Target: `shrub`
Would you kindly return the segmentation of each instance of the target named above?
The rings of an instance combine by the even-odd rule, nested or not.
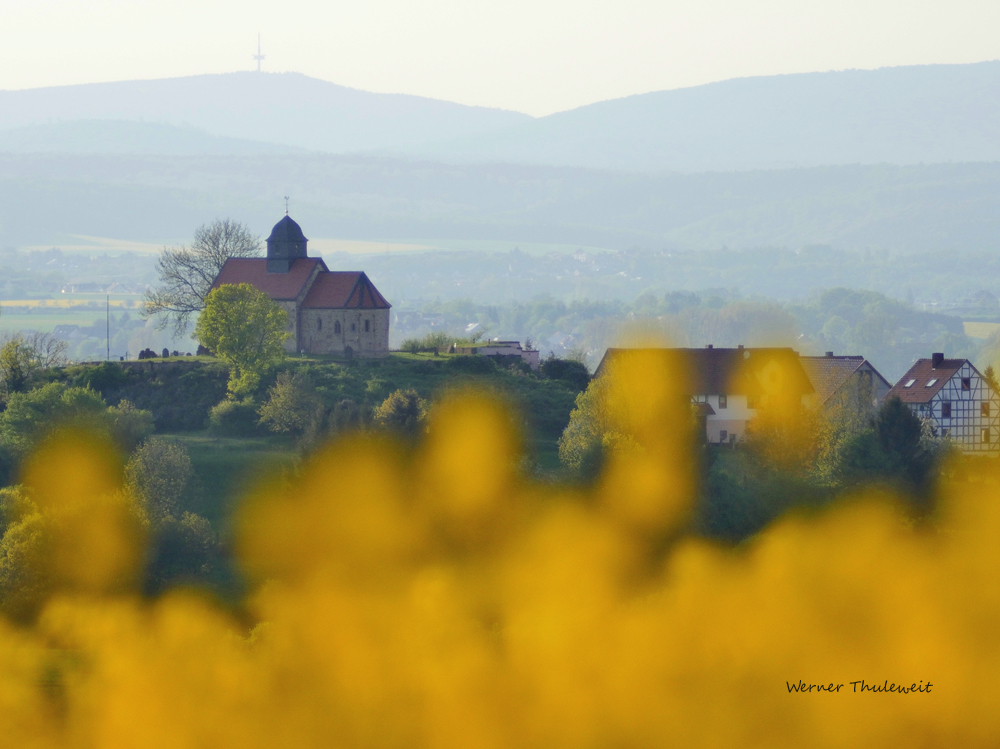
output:
[[[472,374],[490,374],[496,372],[496,364],[490,357],[474,355],[464,356],[456,356],[448,360],[446,365],[452,370]]]
[[[336,403],[329,416],[328,425],[330,433],[335,434],[363,429],[370,419],[370,414],[367,409],[350,399],[344,399]]]
[[[119,404],[108,409],[112,435],[115,440],[125,451],[130,452],[141,442],[152,434],[154,429],[154,421],[151,412],[147,410],[137,409],[129,400],[122,400]]]
[[[227,398],[212,408],[209,414],[209,430],[218,435],[241,437],[259,435],[260,431],[258,407],[253,399],[249,398],[241,401]]]
[[[541,362],[540,369],[542,374],[550,379],[562,381],[569,385],[575,390],[582,391],[586,389],[590,381],[590,374],[585,364],[579,361],[568,359],[561,359],[550,356]]]
[[[160,438],[152,438],[134,452],[125,469],[125,480],[131,494],[142,509],[142,513],[151,524],[156,525],[169,517],[178,517],[193,475],[191,461],[186,449],[180,444]]]
[[[275,385],[270,389],[268,399],[261,407],[259,411],[261,423],[267,425],[271,431],[298,434],[303,434],[308,428],[316,429],[321,423],[323,415],[323,405],[308,377],[300,373],[283,372],[278,375]]]
[[[373,416],[376,423],[385,428],[404,434],[415,434],[426,410],[426,404],[412,388],[408,390],[396,390],[381,404],[374,411]]]
[[[83,367],[74,379],[74,384],[81,387],[87,387],[100,393],[106,397],[108,393],[124,387],[128,379],[128,374],[119,363],[105,362],[95,366]]]

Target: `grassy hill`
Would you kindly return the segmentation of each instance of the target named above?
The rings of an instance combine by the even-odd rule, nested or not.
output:
[[[226,367],[208,357],[181,357],[124,364],[80,365],[52,372],[51,377],[75,385],[87,385],[100,392],[110,406],[126,399],[153,414],[156,433],[176,439],[188,448],[194,469],[203,489],[187,509],[218,523],[225,520],[234,504],[253,482],[266,475],[293,468],[302,451],[291,436],[274,434],[257,425],[236,434],[208,430],[209,410],[226,397]],[[578,391],[571,383],[497,366],[490,360],[476,357],[423,354],[393,354],[384,359],[350,361],[333,357],[306,356],[292,357],[262,382],[253,399],[262,404],[280,371],[306,374],[326,408],[331,410],[348,400],[364,418],[396,389],[412,389],[431,404],[449,389],[472,386],[487,390],[508,403],[524,437],[526,459],[537,471],[550,472],[558,469],[557,441],[567,423]],[[328,426],[322,434],[326,438],[337,436],[337,428]]]

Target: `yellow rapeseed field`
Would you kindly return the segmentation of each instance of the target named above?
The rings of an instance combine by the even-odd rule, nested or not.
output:
[[[942,517],[926,525],[911,523],[890,497],[871,493],[817,515],[788,517],[741,549],[722,548],[683,532],[694,496],[686,413],[662,358],[636,357],[612,373],[611,417],[630,440],[613,454],[601,480],[589,490],[529,483],[517,473],[519,442],[508,415],[491,399],[461,392],[436,406],[426,437],[414,456],[387,441],[358,437],[334,442],[314,456],[297,479],[261,487],[247,500],[237,522],[237,554],[253,585],[242,606],[224,606],[194,592],[179,591],[150,602],[131,588],[143,547],[121,501],[119,465],[93,441],[68,435],[45,446],[26,473],[26,489],[50,521],[52,544],[42,560],[58,589],[33,626],[4,625],[0,634],[0,735],[5,746],[42,748],[517,747],[993,747],[1000,733],[995,684],[1000,673],[1000,498],[989,482],[945,486]]]

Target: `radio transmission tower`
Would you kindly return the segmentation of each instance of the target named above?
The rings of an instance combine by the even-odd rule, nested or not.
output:
[[[257,62],[257,73],[261,72],[261,62],[267,57],[261,53],[260,33],[258,35],[258,47],[257,54],[251,57]]]

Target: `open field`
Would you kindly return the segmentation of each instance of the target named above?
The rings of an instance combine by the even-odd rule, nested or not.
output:
[[[62,294],[58,297],[46,298],[16,299],[8,299],[0,301],[0,307],[15,307],[77,309],[105,309],[106,305],[117,308],[137,308],[142,298],[140,295],[114,295],[108,302],[103,294]]]
[[[1000,323],[990,322],[970,322],[966,321],[963,324],[965,334],[971,338],[986,339],[1000,328]]]
[[[236,503],[259,482],[293,468],[298,458],[289,438],[280,436],[238,438],[214,436],[205,432],[165,434],[161,436],[177,441],[186,447],[191,458],[193,469],[201,484],[201,492],[196,506],[185,508],[209,519],[214,524],[228,522]]]
[[[82,307],[55,310],[51,312],[32,314],[6,314],[0,315],[0,330],[8,331],[29,330],[44,332],[51,332],[55,326],[65,324],[78,325],[82,327],[91,325],[96,321],[105,319],[105,310]]]

